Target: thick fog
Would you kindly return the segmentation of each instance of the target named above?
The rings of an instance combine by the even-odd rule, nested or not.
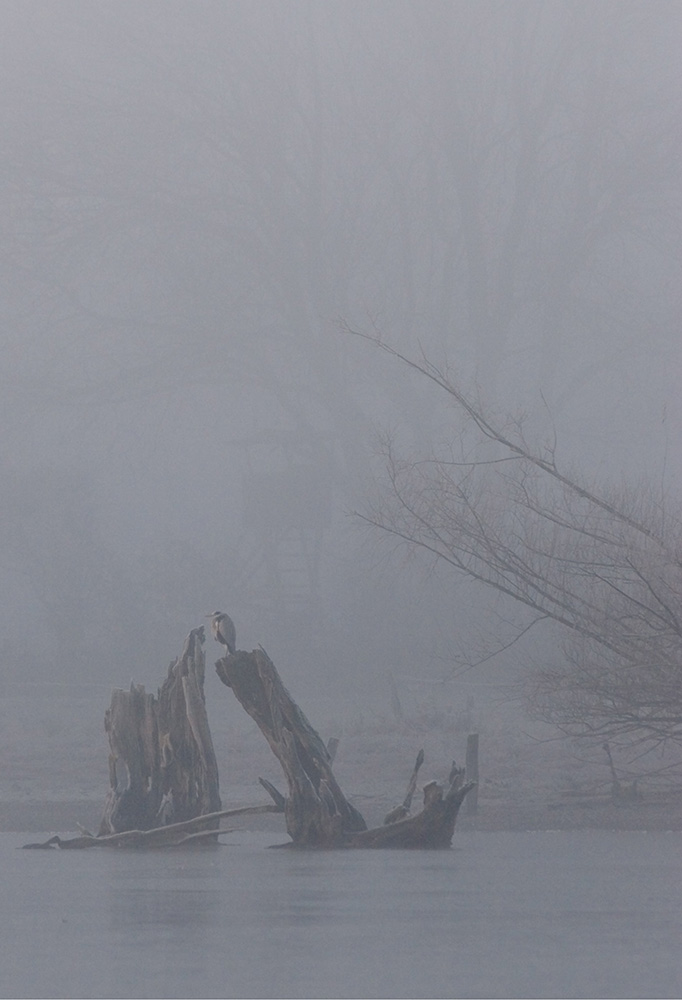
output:
[[[378,436],[387,430],[416,452],[457,433],[457,415],[437,391],[346,330],[377,331],[400,350],[448,364],[499,413],[526,412],[530,428],[555,422],[561,459],[591,478],[643,478],[672,493],[682,479],[680,375],[680,3],[621,0],[429,0],[425,2],[158,0],[5,0],[3,14],[0,104],[3,224],[0,262],[2,337],[2,655],[4,679],[127,685],[132,676],[154,688],[190,629],[216,608],[231,613],[240,649],[262,643],[285,675],[337,698],[363,697],[391,671],[437,677],[447,672],[450,652],[477,635],[484,596],[446,573],[377,547],[352,514],[373,487]]]

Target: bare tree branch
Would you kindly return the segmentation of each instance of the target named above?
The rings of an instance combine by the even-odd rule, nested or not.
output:
[[[350,330],[431,382],[455,401],[466,423],[478,433],[478,444],[466,462],[434,456],[398,459],[389,439],[385,447],[385,472],[377,498],[357,514],[369,525],[450,565],[453,569],[535,611],[534,623],[550,619],[567,629],[561,662],[536,673],[531,700],[536,713],[573,733],[588,733],[592,738],[619,735],[632,744],[682,742],[682,518],[674,518],[644,486],[616,489],[588,485],[558,468],[556,431],[548,445],[528,443],[522,421],[496,421],[423,354],[417,362],[381,340],[380,336]]]

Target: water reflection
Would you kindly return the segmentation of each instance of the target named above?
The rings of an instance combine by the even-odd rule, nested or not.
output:
[[[682,921],[682,903],[679,892],[679,837],[654,834],[569,833],[565,834],[461,834],[452,852],[330,852],[305,854],[263,849],[270,835],[238,835],[233,847],[197,852],[16,852],[12,835],[0,837],[0,878],[2,883],[0,995],[61,997],[261,997],[618,996],[677,996],[682,986],[679,938]]]

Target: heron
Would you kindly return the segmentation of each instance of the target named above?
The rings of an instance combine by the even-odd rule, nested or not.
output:
[[[225,613],[217,611],[205,616],[210,620],[211,631],[215,640],[225,646],[230,654],[234,654],[236,650],[236,632],[234,624],[231,618]]]

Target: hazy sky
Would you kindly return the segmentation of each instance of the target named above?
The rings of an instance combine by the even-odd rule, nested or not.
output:
[[[422,576],[416,564],[387,564],[348,515],[371,487],[377,430],[388,427],[408,448],[425,449],[457,432],[457,418],[433,392],[341,328],[375,329],[403,350],[445,361],[500,412],[526,411],[530,429],[543,432],[551,416],[559,432],[560,456],[590,476],[642,476],[673,491],[680,482],[680,3],[487,0],[472,2],[248,2],[8,0],[3,6],[0,108],[3,220],[0,265],[2,328],[2,627],[7,675],[17,678],[25,664],[61,676],[127,683],[131,674],[154,683],[204,612],[228,609],[245,648],[262,641],[275,660],[329,684],[401,669],[438,670],[436,657],[458,638],[478,599],[470,589]]]

